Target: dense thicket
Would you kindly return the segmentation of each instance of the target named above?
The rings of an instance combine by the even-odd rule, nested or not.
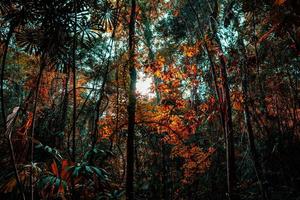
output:
[[[300,62],[300,2],[296,0],[141,0],[124,1],[120,0],[0,0],[0,109],[0,167],[0,199],[158,199],[257,200],[300,200],[300,96]],[[152,80],[150,91],[137,86]]]

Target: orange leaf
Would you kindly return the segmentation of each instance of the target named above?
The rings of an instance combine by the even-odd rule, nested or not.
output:
[[[238,102],[233,102],[233,108],[238,111],[241,111],[243,109],[242,106],[241,102],[237,101]]]
[[[285,3],[287,1],[285,0],[275,0],[275,5],[281,5]]]
[[[173,11],[173,15],[176,16],[178,16],[180,12],[178,10],[174,10],[176,11]]]

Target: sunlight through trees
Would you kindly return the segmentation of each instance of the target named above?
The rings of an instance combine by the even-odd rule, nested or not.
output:
[[[300,17],[298,0],[166,0],[53,0],[0,0],[0,169],[0,200],[56,199],[70,200],[220,200],[299,200],[300,196],[300,78]]]

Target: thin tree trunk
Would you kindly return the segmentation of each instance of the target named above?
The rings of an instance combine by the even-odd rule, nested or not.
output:
[[[225,124],[224,111],[222,110],[222,106],[220,105],[223,101],[222,97],[221,96],[220,91],[218,87],[218,84],[217,79],[218,79],[215,67],[215,63],[214,63],[212,55],[210,51],[206,40],[204,39],[203,39],[204,43],[204,48],[206,52],[209,62],[212,75],[213,83],[215,87],[216,96],[218,101],[219,105],[220,118],[222,126],[225,135]],[[200,20],[195,9],[194,8],[190,0],[188,0],[190,6],[193,12],[197,19],[197,21],[199,26],[200,27]],[[201,38],[205,38],[204,37],[205,33],[204,35],[203,29],[199,28],[199,31]]]
[[[221,55],[219,55],[219,59],[221,64],[221,75],[223,82],[223,86],[225,95],[224,99],[225,113],[225,123],[226,127],[225,132],[226,152],[227,162],[227,185],[228,199],[233,200],[238,198],[237,192],[236,189],[236,168],[235,164],[234,145],[234,135],[232,117],[232,109],[230,95],[230,90],[228,81],[228,77],[226,68],[226,64],[221,44],[219,39],[216,34],[215,38],[221,52]]]
[[[257,176],[259,187],[263,200],[267,200],[269,199],[267,191],[264,186],[263,183],[263,173],[261,165],[259,163],[259,159],[255,144],[255,141],[252,124],[251,122],[251,118],[249,106],[249,92],[248,94],[249,76],[248,78],[249,73],[247,67],[246,59],[245,57],[244,61],[242,68],[242,91],[244,98],[244,117],[247,131],[249,146],[251,157],[252,160],[254,164],[254,168]],[[246,55],[245,47],[244,46],[243,41],[239,38],[239,42],[241,46],[243,55]]]
[[[225,97],[221,98],[221,95],[217,83],[217,77],[212,56],[209,50],[208,45],[204,39],[204,47],[207,53],[209,59],[210,65],[212,72],[212,76],[214,81],[216,93],[220,104],[220,114],[223,130],[225,134],[226,155],[227,161],[226,163],[227,167],[227,194],[229,200],[233,200],[238,198],[234,193],[235,188],[236,184],[235,164],[234,147],[233,127],[232,118],[232,112],[230,96],[228,81],[226,68],[226,64],[222,56],[218,56],[221,63],[221,75],[223,82],[223,86],[225,93]],[[197,19],[199,25],[200,27],[200,20],[190,0],[189,0],[189,4]],[[199,30],[203,39],[205,33],[200,29]],[[221,50],[221,45],[218,39],[219,38],[215,38],[220,48]],[[222,103],[221,100],[222,99]]]
[[[136,0],[131,0],[131,11],[129,27],[129,67],[130,79],[129,98],[128,109],[127,107],[128,113],[128,125],[127,148],[127,165],[126,188],[126,200],[134,200],[134,145],[134,138],[135,132],[134,134],[135,120],[136,98],[136,87],[137,75],[135,67],[135,62],[134,58],[135,54],[135,31],[136,9]]]
[[[71,159],[75,164],[76,162],[76,119],[77,115],[76,88],[76,58],[77,38],[77,0],[74,0],[74,6],[73,4],[74,14],[74,19],[75,17],[73,28],[73,38],[72,57],[72,70],[73,94],[73,104],[72,123],[72,152]],[[74,178],[75,177],[71,176],[72,194],[72,199],[74,200],[78,198],[78,194],[76,190],[75,189],[75,183]],[[70,139],[69,137],[68,140]]]
[[[252,5],[253,5],[252,12],[253,12],[252,17],[252,21],[253,31],[252,35],[254,42],[254,53],[255,57],[256,77],[256,85],[258,88],[258,100],[260,105],[259,109],[261,113],[261,117],[265,117],[264,118],[266,122],[262,122],[263,127],[268,135],[269,136],[270,135],[269,126],[268,128],[269,115],[268,115],[266,103],[265,98],[266,91],[264,89],[264,85],[265,77],[261,72],[261,64],[260,64],[258,48],[257,41],[258,41],[256,29],[257,25],[256,24],[256,15],[257,1],[255,0],[254,1]]]
[[[223,99],[224,99],[222,108],[224,113],[225,135],[226,152],[227,162],[226,161],[227,169],[227,194],[229,200],[233,200],[238,199],[238,192],[236,186],[236,168],[235,164],[234,145],[234,134],[232,116],[232,109],[230,95],[230,88],[228,80],[227,69],[227,65],[225,59],[224,51],[223,51],[221,42],[217,34],[217,23],[218,4],[217,0],[216,0],[214,5],[214,10],[211,10],[211,15],[212,21],[210,22],[212,31],[213,38],[218,46],[219,51],[217,56],[219,60],[221,69],[222,86],[224,93]],[[207,0],[207,2],[210,7],[210,2]]]
[[[40,69],[37,80],[36,85],[34,100],[33,111],[32,123],[31,136],[30,134],[31,142],[31,146],[30,159],[31,163],[30,178],[30,184],[31,190],[30,188],[31,194],[31,200],[34,200],[34,192],[33,175],[33,171],[34,153],[34,142],[33,142],[35,134],[35,122],[37,106],[38,97],[40,85],[41,80],[43,71],[45,66],[45,55],[46,54],[42,53],[40,63]]]
[[[15,120],[17,116],[18,110],[19,112],[19,107],[16,108],[18,109],[14,109],[12,113],[7,117],[7,127],[6,134],[4,135],[8,135],[8,140],[10,149],[10,153],[11,161],[13,166],[16,179],[17,185],[20,191],[22,199],[25,200],[25,196],[22,184],[21,183],[17,167],[15,155],[14,149],[11,137],[12,135],[13,126],[15,122]]]
[[[164,200],[168,200],[169,199],[168,196],[168,184],[167,186],[168,181],[167,178],[168,178],[167,161],[167,157],[166,152],[167,154],[166,148],[166,144],[163,142],[161,142],[162,156],[162,182],[163,192],[162,190],[163,194],[162,195]]]
[[[0,83],[0,89],[1,107],[1,111],[3,123],[4,133],[6,130],[6,118],[4,102],[4,93],[3,89],[4,83],[4,74],[8,49],[10,41],[11,38],[13,33],[14,27],[13,25],[10,25],[10,27],[4,46],[4,50],[2,58],[1,68]]]
[[[77,4],[76,0],[74,0],[74,9],[75,19],[74,28],[73,32],[74,32],[72,55],[72,60],[73,78],[73,108],[72,127],[72,160],[75,164],[76,160],[76,137],[76,113],[77,109],[76,100],[76,52],[77,44],[76,39],[77,33],[76,28],[77,30]]]
[[[117,6],[117,19],[114,21],[113,26],[113,31],[111,37],[111,42],[109,50],[109,56],[107,60],[107,64],[106,64],[104,73],[103,78],[103,79],[99,93],[99,98],[96,103],[95,110],[95,115],[93,127],[92,138],[92,148],[91,155],[89,161],[91,163],[93,159],[94,155],[94,151],[93,150],[96,144],[98,128],[97,124],[99,120],[100,114],[100,108],[102,101],[104,97],[105,88],[108,78],[109,72],[109,68],[111,63],[111,59],[114,41],[117,26],[119,7],[119,0],[116,2]]]
[[[11,24],[8,33],[4,46],[4,50],[2,58],[1,67],[0,84],[0,88],[1,108],[1,112],[2,116],[4,133],[7,131],[9,132],[8,135],[8,140],[10,148],[10,154],[12,163],[14,167],[14,171],[17,183],[17,187],[18,186],[23,200],[25,200],[25,196],[22,184],[21,184],[17,168],[14,150],[13,145],[11,138],[11,134],[12,130],[7,130],[7,125],[8,121],[6,119],[5,109],[4,100],[4,87],[3,89],[4,83],[4,76],[6,61],[10,40],[12,36],[14,30],[14,26],[15,25]]]
[[[62,108],[61,123],[61,131],[64,131],[66,126],[67,118],[68,105],[69,101],[69,97],[68,88],[69,84],[70,70],[69,63],[67,64],[65,64],[66,72],[65,86],[64,91],[64,95]],[[63,147],[64,137],[61,142],[63,143],[58,146],[61,148]],[[69,144],[68,142],[68,144],[68,152],[70,147]]]
[[[115,129],[113,134],[110,138],[111,142],[110,148],[109,148],[111,152],[113,150],[114,144],[114,140],[118,140],[115,138],[119,137],[116,135],[118,134],[119,120],[119,94],[120,96],[119,91],[119,66],[117,66],[116,69],[116,74],[115,72],[116,80],[116,94],[117,92],[116,99],[116,107],[115,105],[116,113],[116,120]],[[117,141],[116,142],[117,144]]]

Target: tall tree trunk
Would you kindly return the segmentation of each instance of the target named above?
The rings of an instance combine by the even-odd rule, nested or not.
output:
[[[246,76],[245,74],[243,79],[244,79],[242,84],[243,92],[245,100],[244,105],[244,115],[247,132],[249,145],[250,152],[252,161],[253,161],[254,165],[254,167],[258,181],[259,186],[262,196],[264,200],[269,200],[267,192],[263,184],[263,178],[262,169],[259,163],[259,161],[256,148],[255,146],[253,130],[252,126],[251,121],[250,113],[248,103],[247,84],[247,82],[245,76]]]
[[[259,111],[260,109],[259,117],[265,119],[261,119],[263,129],[265,130],[268,136],[270,136],[270,132],[268,124],[269,120],[269,116],[267,111],[267,107],[265,99],[266,90],[264,90],[265,86],[264,87],[265,83],[264,82],[266,77],[265,76],[261,71],[261,64],[260,57],[258,49],[258,45],[257,43],[258,41],[256,28],[257,28],[256,22],[256,18],[257,0],[254,0],[252,10],[252,21],[253,31],[252,35],[254,42],[254,53],[255,57],[256,77],[256,85],[258,93]]]
[[[73,7],[74,11],[74,19],[75,17],[73,28],[73,38],[72,57],[72,70],[73,94],[73,105],[72,124],[72,152],[71,159],[75,164],[76,162],[76,121],[77,111],[76,92],[76,58],[77,38],[77,0],[74,0],[73,3],[74,3]],[[72,195],[72,199],[74,200],[78,198],[78,195],[76,190],[75,189],[75,183],[74,178],[75,177],[71,176],[71,180],[72,190],[71,189]]]
[[[266,189],[263,184],[264,180],[263,171],[261,166],[259,163],[259,159],[255,144],[255,141],[253,129],[251,121],[251,118],[249,106],[249,102],[250,102],[248,89],[249,81],[249,72],[247,68],[247,63],[246,52],[245,47],[241,38],[240,37],[239,42],[239,43],[242,49],[242,54],[245,55],[244,61],[242,64],[242,91],[244,98],[244,118],[246,126],[248,138],[249,146],[251,157],[252,160],[254,165],[254,169],[256,174],[259,186],[259,187],[263,200],[268,200],[269,196]]]
[[[76,112],[77,108],[76,101],[76,52],[77,44],[76,40],[77,34],[76,28],[77,30],[77,4],[76,0],[74,0],[74,14],[75,20],[73,29],[74,34],[73,39],[72,60],[73,79],[73,107],[72,126],[72,161],[75,162],[76,160],[76,139],[75,141],[76,133]]]
[[[6,130],[6,118],[4,102],[4,93],[3,89],[4,83],[4,73],[5,69],[6,61],[10,40],[12,36],[14,28],[14,25],[11,24],[10,27],[6,40],[4,46],[4,50],[2,58],[1,67],[0,84],[0,89],[1,107],[1,111],[3,123],[4,133]]]
[[[234,200],[239,198],[237,189],[236,184],[237,180],[236,179],[236,172],[235,159],[234,148],[235,150],[234,143],[234,135],[232,115],[232,109],[230,95],[230,88],[228,80],[227,66],[224,53],[220,39],[217,34],[218,28],[218,18],[217,20],[219,10],[219,6],[218,0],[215,0],[213,10],[211,10],[211,16],[212,21],[210,22],[211,26],[211,32],[212,36],[218,47],[218,53],[217,57],[220,63],[221,71],[221,76],[223,92],[223,97],[224,101],[222,106],[224,114],[225,134],[226,155],[227,161],[226,160],[227,170],[227,194],[229,200]],[[207,2],[209,5],[210,3],[208,0]]]
[[[10,149],[10,154],[11,160],[14,170],[15,177],[16,179],[17,187],[18,187],[21,194],[22,199],[25,200],[25,196],[22,184],[20,180],[20,177],[18,171],[17,166],[14,149],[11,136],[12,136],[13,127],[19,110],[19,107],[16,107],[11,114],[7,116],[7,121],[6,119],[7,125],[6,123],[7,127],[5,135],[9,136],[8,137],[8,141]]]
[[[93,160],[94,154],[94,150],[93,150],[96,144],[98,128],[97,124],[99,120],[100,114],[100,107],[102,103],[104,97],[105,89],[106,84],[108,79],[109,74],[109,70],[111,62],[111,58],[113,49],[115,36],[116,32],[117,25],[119,12],[119,0],[117,0],[116,5],[117,15],[116,19],[113,23],[113,31],[111,37],[111,43],[109,49],[109,57],[107,58],[107,62],[105,66],[105,70],[104,72],[103,79],[99,93],[99,97],[96,103],[95,109],[95,113],[93,126],[92,139],[92,148],[91,155],[89,160],[90,164]]]
[[[33,172],[34,154],[34,143],[35,131],[35,127],[36,119],[35,121],[36,116],[37,104],[39,92],[40,85],[43,72],[44,69],[46,64],[45,59],[45,53],[43,52],[40,58],[40,70],[37,78],[35,92],[34,96],[33,109],[32,125],[30,137],[31,139],[30,147],[31,145],[30,159],[31,163],[30,176],[30,184],[31,200],[34,200],[34,189],[33,176]]]
[[[204,38],[205,35],[202,29],[200,27],[199,29],[200,37],[203,39],[204,43],[204,49],[206,52],[209,62],[210,68],[214,86],[215,86],[215,89],[216,97],[219,103],[220,103],[219,105],[220,119],[224,134],[225,134],[225,120],[224,111],[222,110],[222,106],[220,105],[222,103],[223,99],[221,96],[221,93],[218,87],[218,83],[217,79],[218,79],[215,67],[215,64],[213,60],[213,56],[210,50],[206,40]],[[198,15],[190,0],[188,0],[188,2],[197,20],[198,25],[200,26],[201,23]]]
[[[216,71],[214,65],[213,56],[210,51],[207,43],[205,39],[204,40],[204,47],[207,53],[207,54],[212,72],[212,76],[214,83],[217,96],[220,104],[221,102],[220,109],[220,116],[223,129],[225,134],[226,156],[227,160],[226,164],[227,168],[227,195],[229,200],[233,200],[238,198],[233,194],[235,189],[236,181],[235,165],[234,146],[233,128],[232,117],[232,111],[231,104],[229,87],[225,61],[223,57],[219,55],[219,59],[221,63],[221,75],[223,82],[222,86],[225,92],[224,97],[221,97],[221,93],[218,88],[217,77]],[[188,1],[192,10],[197,19],[198,24],[200,25],[200,20],[190,0]],[[215,39],[222,53],[221,45],[217,36],[213,39]],[[198,29],[203,39],[205,35],[201,28]]]
[[[129,97],[129,101],[127,111],[128,109],[128,124],[127,147],[127,165],[126,188],[126,200],[134,200],[134,144],[134,138],[135,132],[134,134],[135,120],[136,98],[136,89],[137,73],[135,67],[135,31],[136,9],[136,0],[131,0],[131,11],[129,27],[129,72],[130,76]]]
[[[236,185],[236,168],[235,164],[234,143],[234,134],[232,116],[232,109],[230,95],[230,87],[228,81],[227,69],[224,53],[222,49],[222,46],[220,40],[216,34],[214,38],[219,48],[220,53],[219,53],[218,57],[221,65],[221,72],[222,84],[224,91],[224,102],[223,107],[225,111],[224,113],[225,125],[225,138],[226,150],[227,164],[226,162],[227,168],[227,192],[228,198],[229,200],[233,200],[238,199],[238,197]],[[214,32],[217,30],[213,30]]]
[[[168,194],[168,180],[167,157],[166,144],[163,142],[161,142],[161,147],[162,159],[161,163],[162,161],[162,188],[163,186],[162,191],[163,189],[162,194],[163,192],[162,196],[164,200],[168,200],[169,199]]]
[[[17,187],[18,186],[23,200],[25,200],[25,196],[22,184],[21,183],[17,168],[14,150],[13,145],[11,138],[11,136],[12,130],[8,130],[7,127],[8,120],[6,120],[5,106],[4,103],[4,87],[3,89],[4,83],[4,75],[6,63],[7,56],[9,45],[12,35],[14,31],[14,27],[16,27],[12,24],[11,24],[8,32],[7,37],[5,41],[3,54],[1,64],[0,84],[0,88],[1,108],[1,112],[3,123],[3,133],[8,132],[8,143],[9,141],[11,160],[14,167],[14,171],[17,183]]]
[[[68,109],[69,97],[68,88],[69,84],[70,70],[69,63],[67,63],[65,64],[66,76],[65,81],[65,85],[63,93],[63,100],[62,109],[61,120],[61,124],[60,131],[64,131],[66,126],[67,120],[67,113]],[[61,142],[60,140],[59,148],[61,149],[63,148],[64,136]],[[68,143],[68,152],[69,150],[69,141]]]

